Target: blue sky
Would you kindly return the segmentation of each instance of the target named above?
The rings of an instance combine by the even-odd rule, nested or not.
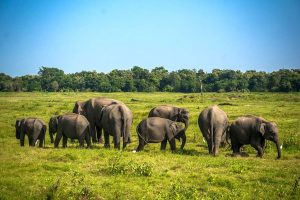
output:
[[[114,69],[129,69],[135,65],[150,69],[159,66],[163,66],[170,71],[186,68],[191,69],[203,69],[210,72],[213,68],[243,70],[273,71],[283,68],[300,68],[300,0],[211,0],[159,0],[139,1],[129,0],[0,0],[0,71],[13,76],[37,73],[40,66],[57,67],[68,73],[79,72],[83,70],[102,72],[108,72]]]

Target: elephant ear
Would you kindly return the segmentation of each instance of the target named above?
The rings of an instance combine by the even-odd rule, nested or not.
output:
[[[21,120],[16,120],[16,125],[15,123],[16,127],[20,127],[21,123]]]
[[[167,133],[168,140],[172,140],[175,136],[177,128],[177,124],[175,123],[171,123],[169,127],[169,131]]]
[[[62,116],[63,115],[59,115],[55,117],[55,123],[57,127],[58,125],[58,121]]]
[[[100,112],[99,122],[100,120],[100,123],[102,119],[104,114],[104,110],[106,109],[106,106],[103,106]]]
[[[265,133],[266,124],[265,123],[261,123],[258,128],[259,129],[258,132],[262,134],[262,137]]]

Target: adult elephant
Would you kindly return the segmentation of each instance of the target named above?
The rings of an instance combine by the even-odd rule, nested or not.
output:
[[[92,98],[86,101],[77,101],[74,106],[73,111],[73,113],[84,115],[86,117],[90,124],[91,132],[91,136],[94,143],[98,142],[102,144],[102,128],[100,124],[100,119],[101,111],[104,106],[107,106],[113,104],[124,104],[120,101],[103,97],[98,97],[100,98]],[[97,138],[96,135],[96,131],[97,133]]]
[[[105,147],[109,148],[110,147],[109,136],[113,136],[114,148],[120,149],[120,144],[121,136],[123,139],[123,147],[124,149],[129,142],[130,144],[131,138],[130,129],[132,125],[133,119],[133,115],[129,108],[124,104],[110,104],[112,105],[104,106],[102,109],[100,113],[100,126],[103,128],[104,132]]]
[[[220,144],[225,143],[226,137],[226,132],[228,125],[229,121],[226,113],[217,106],[215,105],[204,109],[199,115],[198,120],[198,124],[203,136],[208,144],[208,148],[209,154],[211,154],[215,156],[218,154]]]
[[[45,142],[45,135],[47,127],[45,123],[40,119],[36,118],[24,118],[22,119],[16,120],[15,126],[16,130],[16,138],[20,140],[20,146],[24,146],[24,142],[25,136],[26,134],[28,136],[29,146],[35,146],[37,139],[39,139],[39,147],[43,147],[43,145]]]
[[[72,114],[67,114],[55,116],[51,117],[49,121],[49,131],[50,135],[51,143],[53,143],[53,136],[57,131],[56,139],[55,137],[54,147],[57,148],[62,137],[63,137],[63,148],[67,147],[67,139],[69,138],[74,139],[78,139],[79,141],[80,147],[84,147],[84,139],[86,142],[88,147],[91,147],[90,130],[90,128],[88,120],[82,115],[71,113]]]
[[[245,144],[249,144],[257,150],[257,156],[262,157],[264,153],[265,147],[265,141],[268,140],[272,141],[276,144],[277,150],[278,156],[277,154],[277,159],[281,158],[281,149],[279,141],[278,133],[278,129],[276,124],[268,121],[261,117],[253,116],[243,116],[245,117],[240,117],[235,120],[231,125],[229,130],[231,141],[233,153],[234,156],[241,154],[240,148]]]
[[[174,106],[162,105],[154,108],[149,112],[148,117],[159,117],[171,120],[177,122],[181,122],[185,124],[185,132],[188,127],[189,123],[189,112],[187,109],[183,108],[176,107]]]
[[[139,144],[136,150],[136,151],[140,151],[143,150],[144,146],[149,143],[156,143],[161,142],[161,150],[165,150],[166,146],[168,140],[172,151],[176,150],[175,138],[177,139],[181,138],[185,142],[186,141],[185,128],[183,128],[175,122],[171,120],[158,117],[149,117],[149,118],[142,120],[138,125],[136,129],[139,139]],[[183,149],[184,145],[183,146],[182,144],[181,149]]]

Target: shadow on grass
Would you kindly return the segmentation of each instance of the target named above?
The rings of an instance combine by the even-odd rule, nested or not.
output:
[[[182,149],[184,150],[179,149],[174,152],[174,153],[180,155],[196,156],[208,156],[209,154],[205,152],[206,153],[198,151],[194,149]]]

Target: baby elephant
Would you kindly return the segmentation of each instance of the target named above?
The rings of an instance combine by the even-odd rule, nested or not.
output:
[[[175,138],[178,139],[182,138],[185,144],[186,140],[185,129],[183,128],[175,122],[168,119],[166,119],[158,117],[151,117],[141,121],[138,125],[136,129],[139,139],[139,144],[136,151],[141,151],[147,143],[157,143],[161,142],[161,150],[164,150],[166,147],[167,141],[169,141],[171,148],[172,152],[176,149],[175,140]]]
[[[207,142],[208,146],[209,154],[213,154],[215,157],[218,153],[218,152],[220,144],[225,144],[226,135],[226,131],[228,126],[229,121],[226,113],[217,106],[216,105],[207,108],[202,111],[199,116],[198,120],[198,124],[203,136]]]
[[[78,139],[79,141],[80,147],[84,147],[84,139],[86,142],[88,147],[91,147],[90,128],[90,126],[88,120],[82,115],[76,114],[70,113],[72,114],[67,114],[55,116],[51,117],[51,118],[49,122],[49,130],[51,141],[52,144],[53,142],[53,136],[57,131],[56,139],[55,137],[54,147],[57,148],[61,139],[62,136],[63,138],[63,147],[65,148],[67,145],[67,139],[69,138],[74,139]]]
[[[249,144],[257,150],[257,156],[262,157],[265,149],[265,139],[272,141],[276,144],[278,154],[277,159],[281,158],[281,148],[279,142],[278,134],[278,130],[276,124],[272,122],[267,121],[261,117],[251,116],[247,116],[243,117],[240,117],[235,120],[230,127],[229,131],[232,145],[233,155],[241,155],[240,148],[245,144]]]
[[[25,133],[28,137],[29,143],[29,146],[35,146],[37,139],[39,139],[39,147],[43,147],[43,144],[45,140],[46,126],[46,125],[42,120],[35,118],[23,118],[25,119],[16,120],[15,129],[16,127],[16,138],[19,139],[20,139],[20,145],[23,146],[24,146]]]

